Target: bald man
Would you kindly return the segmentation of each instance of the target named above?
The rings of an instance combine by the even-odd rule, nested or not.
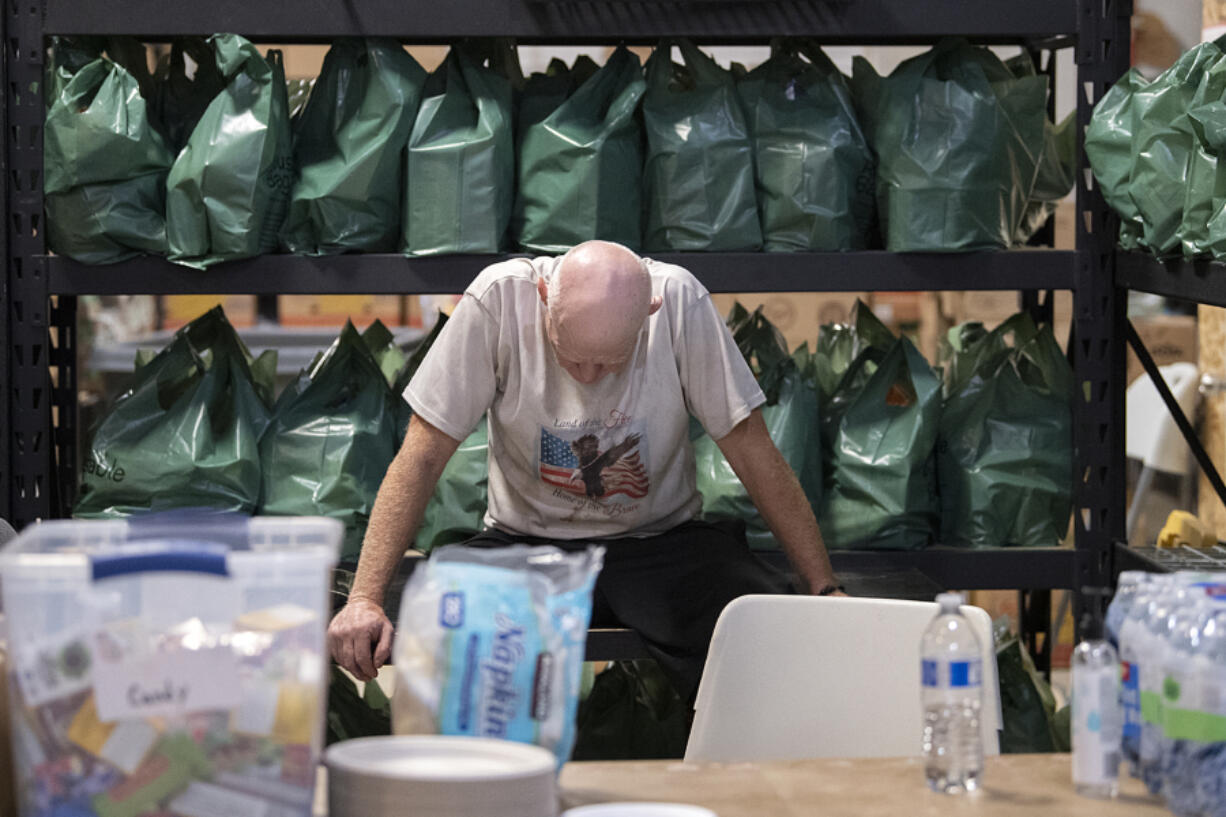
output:
[[[558,258],[515,259],[492,265],[474,279],[404,393],[414,412],[404,445],[386,474],[375,502],[349,601],[329,626],[329,644],[335,660],[363,681],[372,678],[390,654],[392,627],[383,610],[384,590],[416,532],[439,476],[458,445],[488,412],[489,444],[488,508],[483,530],[469,545],[548,544],[574,550],[598,541],[608,549],[595,589],[593,625],[634,627],[686,701],[693,700],[715,621],[725,604],[744,593],[787,592],[786,580],[759,560],[728,529],[703,522],[688,425],[692,414],[718,444],[811,593],[839,592],[814,516],[796,478],[770,439],[759,409],[765,398],[703,286],[684,268],[643,259],[621,245],[591,240]]]

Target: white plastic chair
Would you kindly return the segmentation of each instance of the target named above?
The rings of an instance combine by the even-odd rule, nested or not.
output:
[[[1130,539],[1144,505],[1143,501],[1151,486],[1157,471],[1187,477],[1191,472],[1190,453],[1187,444],[1150,378],[1144,374],[1132,383],[1126,390],[1125,452],[1127,457],[1141,461],[1143,467],[1133,494],[1133,502],[1127,516],[1126,533]],[[1159,371],[1185,415],[1192,420],[1199,402],[1199,370],[1195,363],[1177,362],[1159,367]]]
[[[735,762],[824,757],[891,757],[919,755],[922,735],[920,645],[922,633],[939,610],[936,603],[864,598],[752,595],[731,601],[717,621],[697,696],[695,717],[685,756],[685,762]],[[990,617],[983,609],[966,605],[961,609],[971,622],[982,648],[984,704],[981,714],[985,754],[999,754],[1000,701]]]

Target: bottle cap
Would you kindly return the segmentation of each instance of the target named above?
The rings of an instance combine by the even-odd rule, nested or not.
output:
[[[1113,593],[1109,587],[1082,586],[1081,590],[1084,608],[1079,627],[1082,640],[1101,639],[1104,635],[1104,627],[1103,614],[1106,601]]]
[[[939,594],[936,598],[936,601],[943,610],[958,609],[961,605],[965,603],[965,597],[962,593],[956,592],[947,592]]]

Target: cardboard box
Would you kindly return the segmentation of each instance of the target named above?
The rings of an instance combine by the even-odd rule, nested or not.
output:
[[[356,325],[365,326],[377,319],[389,326],[402,326],[402,295],[280,295],[278,299],[278,319],[281,326],[319,326],[340,327],[349,319]]]
[[[1154,361],[1159,367],[1174,362],[1198,362],[1197,321],[1194,316],[1176,315],[1133,317],[1132,323]],[[1127,352],[1126,382],[1130,384],[1145,372],[1130,346]]]
[[[169,295],[161,297],[161,328],[171,330],[178,329],[216,306],[221,305],[230,323],[237,328],[249,328],[255,325],[257,318],[257,300],[255,295]]]

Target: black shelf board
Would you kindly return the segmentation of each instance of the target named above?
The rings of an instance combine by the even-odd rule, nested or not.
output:
[[[444,41],[462,36],[512,36],[523,42],[647,42],[663,36],[686,36],[705,42],[763,42],[780,33],[815,36],[827,42],[925,42],[947,35],[961,35],[983,42],[1029,42],[1077,32],[1077,4],[1068,0],[1032,0],[1026,3],[975,2],[971,0],[694,0],[457,0],[440,4],[399,0],[300,0],[291,8],[279,3],[221,0],[204,3],[168,3],[158,0],[47,0],[44,30],[51,34],[129,34],[150,38],[187,34],[212,34],[222,20],[228,30],[266,41],[327,41],[344,35],[390,36],[416,42]]]
[[[318,257],[272,255],[221,264],[203,272],[153,257],[144,257],[113,265],[89,266],[58,256],[45,257],[50,294],[336,294],[340,293],[393,294],[460,293],[485,265],[512,256],[478,255],[408,258],[391,253]],[[711,292],[768,292],[1071,289],[1077,258],[1072,251],[1022,249],[1009,251],[962,254],[898,254],[880,251],[841,253],[650,253],[653,259],[682,265],[694,273]]]
[[[1163,573],[1183,570],[1213,572],[1221,572],[1226,570],[1226,545],[1219,545],[1208,548],[1194,548],[1189,546],[1167,547],[1145,547],[1134,548],[1117,541],[1115,552],[1115,571],[1138,570]]]
[[[944,589],[974,590],[985,589],[1072,589],[1076,581],[1076,551],[1070,548],[1034,548],[960,549],[945,547],[933,547],[916,551],[875,551],[831,550],[830,557],[836,573],[884,574],[890,571],[916,570]],[[763,553],[764,559],[785,570],[788,563],[782,553]]]
[[[1180,259],[1160,260],[1141,253],[1131,252],[1119,252],[1116,261],[1116,282],[1118,286],[1184,300],[1226,307],[1226,264],[1208,260],[1189,261]]]

